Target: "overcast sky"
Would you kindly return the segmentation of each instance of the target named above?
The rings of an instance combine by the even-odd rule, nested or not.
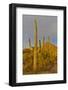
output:
[[[37,17],[38,29],[38,40],[42,40],[43,34],[45,37],[45,43],[47,41],[47,37],[50,36],[51,40],[52,43],[56,45],[57,45],[57,16],[44,16],[36,15],[38,16],[34,15],[23,15],[23,47],[26,48],[24,47],[29,47],[29,42],[28,41],[30,37],[32,46],[34,45],[34,21],[35,17]]]

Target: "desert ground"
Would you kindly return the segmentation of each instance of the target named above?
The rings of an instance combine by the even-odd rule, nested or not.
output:
[[[37,74],[46,74],[57,73],[57,48],[54,44],[46,42],[44,45],[44,47],[39,48],[41,47],[37,47],[37,60],[36,67],[37,65],[36,71],[33,70],[34,56],[34,47],[28,48],[23,49],[22,55],[23,53],[23,57],[22,61],[23,59],[22,64],[22,74],[24,75]]]

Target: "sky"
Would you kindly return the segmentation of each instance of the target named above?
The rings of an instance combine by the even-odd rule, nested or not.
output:
[[[46,42],[49,35],[51,42],[52,43],[56,45],[57,45],[57,16],[47,16],[33,15],[25,15],[21,16],[23,17],[23,30],[22,28],[23,32],[23,48],[25,48],[29,47],[29,41],[28,43],[29,37],[31,41],[31,45],[34,46],[34,30],[35,30],[34,26],[34,22],[35,18],[37,18],[38,32],[38,42],[40,39],[41,41],[44,35],[45,39],[45,43]]]

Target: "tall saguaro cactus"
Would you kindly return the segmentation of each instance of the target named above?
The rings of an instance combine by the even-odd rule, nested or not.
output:
[[[37,69],[37,50],[38,38],[37,32],[38,32],[37,22],[37,18],[35,18],[34,23],[34,59],[33,68],[35,73]]]

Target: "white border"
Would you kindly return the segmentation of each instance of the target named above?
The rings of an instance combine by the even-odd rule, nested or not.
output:
[[[50,81],[59,80],[63,80],[63,11],[61,10],[54,10],[44,9],[46,10],[42,9],[44,10],[40,9],[35,9],[21,8],[17,8],[16,11],[16,16],[17,14],[16,19],[16,52],[17,50],[16,55],[16,82],[18,83],[29,82],[44,81]],[[58,33],[57,37],[58,45],[58,73],[56,74],[47,74],[33,75],[22,75],[22,46],[23,42],[22,41],[23,37],[22,39],[23,32],[22,28],[23,26],[22,22],[23,20],[22,16],[23,14],[38,15],[44,15],[57,16],[58,18],[57,17],[58,21],[57,19],[58,24],[57,28],[58,32],[57,35]]]

